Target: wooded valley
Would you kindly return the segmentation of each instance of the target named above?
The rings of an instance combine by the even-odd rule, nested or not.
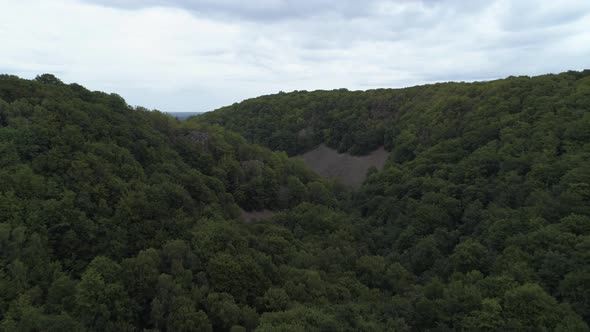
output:
[[[0,331],[521,331],[589,331],[590,315],[590,70],[534,77],[513,77],[489,82],[433,84],[402,89],[301,91],[258,97],[181,121],[163,113],[129,105],[119,95],[90,91],[77,84],[66,84],[48,73],[31,80],[0,75]],[[356,189],[313,173],[298,156],[321,145],[354,155],[365,155],[383,146],[390,154],[382,170],[370,168],[365,181]],[[245,223],[242,211],[273,211],[271,218]]]

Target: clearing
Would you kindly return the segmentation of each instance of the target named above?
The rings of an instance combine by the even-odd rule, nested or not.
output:
[[[364,156],[354,156],[347,153],[339,153],[333,149],[322,144],[315,149],[310,151],[302,155],[297,156],[303,159],[306,165],[322,177],[336,179],[347,185],[354,187],[359,187],[366,177],[367,172],[370,167],[375,167],[378,169],[382,169],[388,157],[389,153],[382,147]]]

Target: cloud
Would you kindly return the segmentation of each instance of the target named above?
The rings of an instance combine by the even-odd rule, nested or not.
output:
[[[362,2],[351,0],[336,1],[332,0],[264,0],[250,1],[228,0],[132,0],[125,1],[106,0],[85,0],[85,1],[105,6],[132,10],[153,7],[164,7],[179,8],[200,15],[214,15],[221,18],[240,19],[259,21],[277,21],[318,16],[329,14],[351,18],[370,14],[373,4],[379,2],[374,0],[366,0]]]
[[[467,1],[451,0],[370,0],[366,1],[308,0],[265,0],[252,2],[223,0],[149,0],[145,1],[83,0],[22,0],[4,4],[0,16],[0,37],[4,41],[0,59],[4,72],[29,77],[45,72],[54,73],[67,82],[78,82],[91,88],[119,93],[132,104],[172,111],[205,111],[246,98],[281,91],[343,88],[360,89],[383,87],[399,87],[438,81],[491,79],[512,75],[532,75],[587,67],[590,56],[590,2],[583,0],[544,1],[522,0]]]

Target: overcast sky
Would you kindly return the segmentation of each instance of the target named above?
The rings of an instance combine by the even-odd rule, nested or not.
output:
[[[77,82],[91,89],[119,93],[131,104],[168,111],[206,111],[251,97],[282,91],[344,88],[367,89],[382,87],[401,87],[433,82],[485,80],[513,75],[532,75],[590,68],[590,0],[251,0],[0,0],[0,72],[32,78],[41,73],[53,73],[67,83]]]

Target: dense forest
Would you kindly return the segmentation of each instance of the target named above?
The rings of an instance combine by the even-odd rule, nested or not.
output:
[[[483,83],[446,83],[394,90],[293,92],[255,98],[181,122],[160,112],[130,106],[118,95],[90,91],[77,84],[66,84],[48,73],[29,81],[2,74],[0,80],[0,331],[564,331],[590,331],[590,71],[533,77],[515,77]],[[295,156],[322,144],[353,154],[365,154],[383,145],[391,154],[383,170],[372,169],[361,187],[355,190],[317,176]],[[240,217],[241,211],[274,210],[271,219],[247,224]]]

